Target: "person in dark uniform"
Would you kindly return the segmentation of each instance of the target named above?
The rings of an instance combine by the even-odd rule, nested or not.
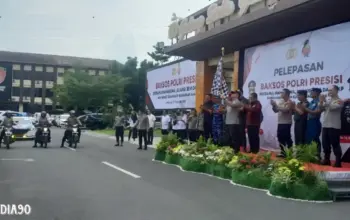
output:
[[[312,100],[308,105],[306,108],[304,105],[300,105],[303,110],[303,111],[307,112],[307,122],[305,135],[305,140],[307,144],[311,144],[311,142],[313,142],[317,143],[318,153],[318,158],[321,159],[321,147],[320,136],[322,128],[321,121],[320,123],[321,112],[319,108],[319,97],[322,91],[320,88],[312,88],[311,91],[311,96]]]
[[[42,133],[43,126],[48,128],[48,141],[50,144],[51,140],[51,132],[49,128],[51,125],[47,118],[47,114],[44,110],[42,113],[41,111],[41,115],[38,121],[38,129],[36,131],[34,143],[33,149],[37,147],[37,143],[41,140],[39,140]]]
[[[75,115],[75,111],[73,110],[72,109],[69,113],[70,115],[67,120],[67,127],[64,133],[64,135],[62,139],[61,146],[59,147],[63,148],[64,147],[64,143],[67,139],[68,138],[72,135],[72,130],[74,125],[82,126],[81,122],[79,120]],[[78,142],[80,141],[81,131],[78,127]]]
[[[307,91],[305,90],[300,90],[298,91],[297,91],[299,103],[295,105],[294,114],[294,122],[295,122],[294,126],[295,144],[298,145],[302,145],[306,144],[306,134],[308,114],[305,110],[305,108],[307,108],[309,104],[307,98]]]
[[[0,146],[1,148],[2,141],[5,135],[5,128],[11,128],[14,124],[13,120],[12,119],[12,114],[8,112],[7,111],[4,115],[4,118],[2,122],[1,121],[1,126],[5,127],[4,128],[4,130],[3,128],[0,134]]]
[[[212,123],[213,117],[212,117],[214,101],[213,103],[212,98],[212,94],[207,94],[205,97],[205,101],[202,107],[203,112],[204,116],[204,138],[207,140],[212,137]]]
[[[244,108],[242,108],[239,115],[240,124],[240,128],[241,134],[240,132],[240,137],[241,143],[240,141],[240,146],[243,147],[244,151],[247,152],[247,147],[246,130],[246,120],[247,110],[246,112]],[[250,103],[248,99],[243,96],[243,90],[241,89],[242,90],[237,90],[237,92],[239,96],[239,101],[244,105],[249,105]]]

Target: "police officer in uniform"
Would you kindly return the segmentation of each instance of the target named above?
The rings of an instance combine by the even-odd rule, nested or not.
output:
[[[38,128],[35,135],[34,145],[33,148],[35,148],[37,147],[37,143],[40,141],[39,139],[42,132],[42,128],[45,127],[49,128],[50,126],[51,125],[47,118],[47,113],[44,111],[42,111],[40,117],[38,121]],[[48,141],[50,144],[51,140],[51,134],[50,129],[48,129]]]
[[[64,143],[72,134],[72,129],[74,125],[78,125],[78,142],[80,141],[81,131],[79,127],[82,125],[78,118],[75,115],[75,111],[73,110],[72,109],[69,113],[70,115],[67,120],[67,127],[65,131],[64,135],[62,139],[61,146],[60,146],[61,148],[64,147]]]
[[[301,107],[302,107],[304,111],[308,113],[307,117],[306,136],[306,143],[310,145],[312,141],[313,142],[317,143],[318,153],[318,158],[321,159],[320,155],[321,153],[321,147],[320,136],[322,128],[322,123],[321,125],[320,119],[322,111],[319,108],[319,97],[322,91],[320,88],[312,88],[311,91],[311,96],[312,100],[308,105],[306,108],[303,104]]]
[[[3,128],[8,128],[13,126],[14,124],[13,120],[12,119],[12,114],[8,113],[7,111],[4,115],[4,118],[2,122],[1,121],[1,126],[5,127]],[[5,129],[2,129],[1,133],[0,134],[0,146],[1,148],[2,141],[5,135]]]
[[[302,145],[306,144],[306,136],[307,122],[308,114],[305,110],[305,109],[309,104],[307,98],[307,91],[305,90],[300,90],[298,91],[297,91],[299,103],[295,106],[294,116],[294,120],[295,124],[294,124],[295,144],[298,145]]]

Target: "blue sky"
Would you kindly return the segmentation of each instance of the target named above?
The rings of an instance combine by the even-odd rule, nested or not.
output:
[[[167,39],[167,27],[170,23],[171,15],[174,11],[179,17],[184,17],[208,5],[214,1],[206,0],[112,0],[1,0],[0,7],[0,50],[26,52],[76,56],[113,59],[124,62],[127,56],[136,56],[140,59],[151,59],[146,55],[157,41],[171,42]]]

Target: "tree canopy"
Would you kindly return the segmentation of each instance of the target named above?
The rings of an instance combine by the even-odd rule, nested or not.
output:
[[[53,90],[54,92],[54,98],[64,109],[104,109],[111,104],[115,106],[119,105],[125,108],[130,108],[131,105],[134,109],[144,108],[146,91],[146,76],[148,70],[155,67],[155,63],[144,60],[140,63],[140,66],[136,57],[128,57],[126,62],[123,64],[117,62],[113,62],[110,67],[109,74],[102,76],[94,76],[90,75],[84,70],[78,67],[75,68],[73,72],[66,71],[63,76],[64,83],[61,85],[55,85]]]
[[[147,53],[156,63],[158,66],[159,64],[161,65],[169,61],[170,57],[170,56],[164,53],[164,47],[159,43],[157,43],[157,44],[153,46],[154,50],[153,52],[149,52]]]
[[[93,76],[89,75],[84,71],[82,69],[76,68],[74,72],[66,72],[63,77],[64,83],[63,85],[56,85],[53,90],[55,95],[55,99],[65,108],[85,109],[90,108],[96,108],[107,105],[111,102],[115,103],[123,99],[124,90],[126,86],[130,83],[130,77],[123,77],[118,74],[108,74],[104,76]]]

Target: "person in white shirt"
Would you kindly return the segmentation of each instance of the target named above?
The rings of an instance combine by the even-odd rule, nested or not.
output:
[[[136,112],[132,111],[132,112],[129,118],[128,122],[129,126],[129,131],[128,140],[129,142],[131,138],[131,136],[134,141],[135,141],[137,137],[137,128],[135,126],[137,121],[137,117]]]
[[[162,135],[168,135],[169,131],[170,124],[171,120],[170,116],[168,115],[166,111],[163,111],[163,114],[161,118],[161,131]]]
[[[154,127],[156,119],[156,118],[148,109],[147,113],[149,121],[149,126],[147,140],[148,144],[151,145],[153,144],[154,131]]]
[[[177,136],[182,142],[187,138],[187,134],[186,130],[187,126],[187,114],[186,114],[181,111],[180,111],[177,113],[175,125],[177,129],[177,133],[176,131]]]

